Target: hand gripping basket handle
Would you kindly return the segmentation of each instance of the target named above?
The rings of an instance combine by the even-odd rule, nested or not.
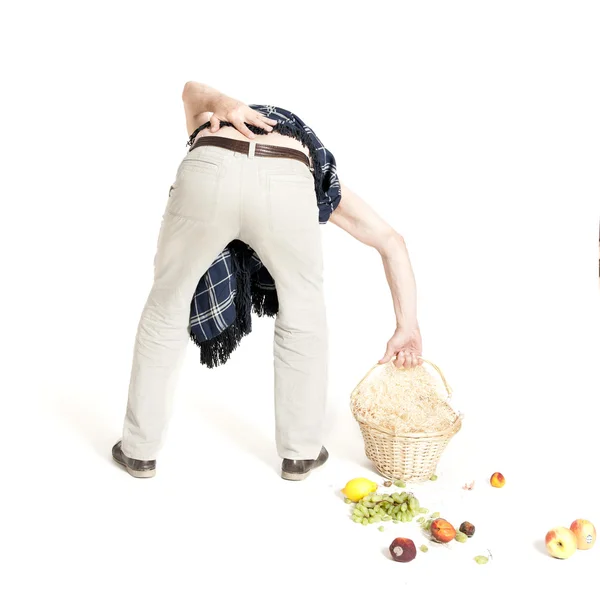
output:
[[[446,390],[448,394],[448,399],[450,399],[452,395],[452,390],[447,382],[447,381],[440,368],[432,362],[420,356],[416,357],[419,358],[433,367],[437,371],[441,378]],[[352,394],[353,395],[362,383],[370,374],[373,370],[379,366],[382,366],[388,363],[376,363],[365,375],[356,386]]]

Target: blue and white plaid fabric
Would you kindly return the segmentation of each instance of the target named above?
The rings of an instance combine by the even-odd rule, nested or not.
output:
[[[275,316],[279,310],[275,282],[255,251],[246,243],[237,239],[231,241],[216,258],[199,282],[191,302],[189,332],[191,339],[200,349],[200,362],[211,368],[225,363],[244,335],[252,330],[251,317],[252,309],[259,316]],[[249,104],[251,108],[278,122],[272,129],[281,134],[296,138],[309,150],[314,170],[316,201],[319,207],[319,224],[325,224],[341,200],[341,189],[337,175],[335,158],[314,133],[298,116],[284,109],[271,105]],[[191,148],[198,133],[209,126],[209,121],[198,128],[190,135],[187,145]],[[259,127],[246,123],[249,129],[257,135],[269,133]],[[221,126],[234,126],[230,123],[221,121]]]

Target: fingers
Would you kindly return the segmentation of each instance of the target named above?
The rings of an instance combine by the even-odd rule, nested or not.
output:
[[[409,354],[408,363],[408,368],[413,368],[417,366],[417,358],[414,352],[412,352]]]
[[[210,129],[211,133],[213,133],[219,130],[220,126],[220,119],[217,115],[213,113],[213,114],[210,118]]]
[[[387,362],[392,358],[393,354],[389,349],[386,349],[386,354],[385,352],[384,356],[377,362],[381,364]]]
[[[273,127],[266,123],[260,119],[255,117],[248,117],[248,122],[269,132],[273,131]]]
[[[237,118],[232,121],[232,123],[236,128],[237,129],[247,137],[251,139],[255,138],[255,134],[248,129],[244,122],[241,118]]]
[[[399,351],[395,362],[395,366],[399,368],[403,368],[405,367],[405,363],[406,357],[405,353],[403,350]]]
[[[267,117],[261,113],[257,111],[255,111],[255,115],[266,123],[270,125],[275,126],[278,122],[277,120],[270,118]]]
[[[419,360],[414,352],[409,352],[404,350],[400,350],[394,363],[396,367],[401,367],[407,369],[415,367],[419,364],[422,364],[422,359],[419,363]]]
[[[262,128],[269,132],[273,130],[273,125],[277,124],[277,121],[270,119],[266,117],[260,113],[255,113],[251,118],[251,122],[257,126]]]

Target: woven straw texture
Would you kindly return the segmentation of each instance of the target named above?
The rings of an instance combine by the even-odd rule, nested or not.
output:
[[[364,442],[366,455],[373,463],[377,471],[386,478],[417,482],[427,481],[434,474],[442,454],[450,440],[461,429],[462,415],[454,410],[449,403],[452,391],[439,367],[424,358],[423,362],[432,366],[442,380],[444,393],[434,389],[432,376],[421,366],[410,369],[396,368],[392,362],[374,365],[351,392],[351,411],[359,425]]]

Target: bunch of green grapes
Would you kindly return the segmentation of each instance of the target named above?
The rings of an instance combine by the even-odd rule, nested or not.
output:
[[[396,492],[391,494],[379,494],[377,493],[369,494],[357,502],[354,506],[351,518],[355,523],[359,523],[363,525],[385,521],[393,521],[394,523],[407,522],[411,522],[417,515],[427,513],[428,509],[420,507],[418,499],[411,493],[404,491],[400,493]]]

